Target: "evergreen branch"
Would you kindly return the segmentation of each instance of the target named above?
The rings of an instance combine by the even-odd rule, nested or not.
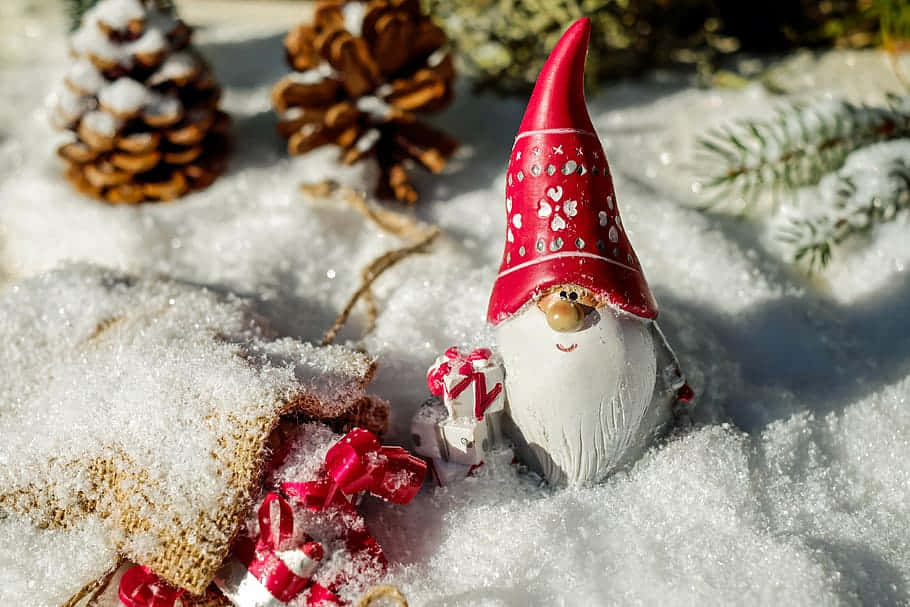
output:
[[[84,16],[99,0],[64,0],[70,20],[70,28],[74,32],[80,25]],[[160,11],[172,14],[175,10],[174,0],[147,0],[147,5],[157,8]]]
[[[793,261],[806,263],[810,272],[824,268],[832,258],[834,248],[849,238],[870,231],[878,225],[894,219],[899,212],[910,207],[910,138],[877,145],[852,154],[843,169],[836,174],[826,178],[818,188],[819,197],[825,208],[811,216],[796,219],[778,231],[777,238],[791,247]]]
[[[96,0],[66,0],[67,12],[70,19],[70,30],[75,31],[79,26],[83,16],[94,4]]]
[[[773,118],[762,120],[741,120],[710,130],[697,141],[696,161],[703,168],[702,189],[709,196],[707,207],[729,206],[730,197],[739,197],[740,203],[732,205],[735,212],[746,213],[753,208],[763,192],[770,188],[776,201],[782,192],[817,183],[827,174],[840,168],[849,154],[857,149],[883,141],[910,136],[910,96],[890,96],[886,106],[855,105],[844,100],[826,101],[810,105],[795,105],[778,110]]]

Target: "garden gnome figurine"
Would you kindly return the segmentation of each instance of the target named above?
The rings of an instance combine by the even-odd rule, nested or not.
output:
[[[554,484],[582,485],[599,482],[618,468],[637,459],[672,418],[677,401],[691,401],[692,394],[656,322],[658,308],[621,221],[609,166],[588,114],[583,89],[590,21],[586,17],[574,23],[559,41],[542,70],[512,148],[507,175],[506,199],[507,221],[505,248],[501,267],[492,290],[488,311],[505,369],[506,426],[519,458]]]

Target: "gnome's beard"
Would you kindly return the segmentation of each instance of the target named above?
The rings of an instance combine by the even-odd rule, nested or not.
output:
[[[553,483],[586,484],[601,481],[619,466],[639,456],[656,426],[662,423],[661,412],[651,406],[656,377],[656,361],[650,323],[603,308],[588,314],[583,330],[572,333],[560,333],[549,328],[544,314],[534,305],[497,327],[497,339],[506,371],[505,380],[509,414],[515,426],[512,430],[520,455]]]

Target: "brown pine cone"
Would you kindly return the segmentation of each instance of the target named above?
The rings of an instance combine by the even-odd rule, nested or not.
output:
[[[74,140],[58,147],[58,154],[67,164],[66,177],[79,192],[112,203],[136,203],[152,200],[172,200],[192,190],[209,186],[224,168],[229,117],[217,108],[221,93],[206,62],[189,47],[191,31],[185,24],[139,0],[129,2],[103,0],[87,13],[71,40],[71,49],[76,61],[67,74],[52,115],[55,126],[74,132]]]
[[[321,0],[317,5],[313,22],[299,26],[288,34],[285,40],[288,61],[296,71],[280,80],[272,90],[273,103],[280,116],[278,131],[287,139],[290,154],[302,154],[326,144],[336,144],[342,148],[341,160],[350,165],[369,155],[376,156],[381,173],[377,189],[378,196],[412,204],[419,198],[405,171],[405,161],[414,160],[434,173],[440,172],[458,144],[453,138],[419,121],[415,115],[442,109],[452,100],[455,74],[452,58],[446,49],[447,37],[421,10],[419,0],[372,0],[366,1]]]

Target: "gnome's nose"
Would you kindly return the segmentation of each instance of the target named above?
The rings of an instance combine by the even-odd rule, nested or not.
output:
[[[557,299],[546,309],[546,317],[548,324],[553,330],[561,332],[575,332],[580,330],[584,323],[584,312],[580,305],[574,302],[562,299]]]

